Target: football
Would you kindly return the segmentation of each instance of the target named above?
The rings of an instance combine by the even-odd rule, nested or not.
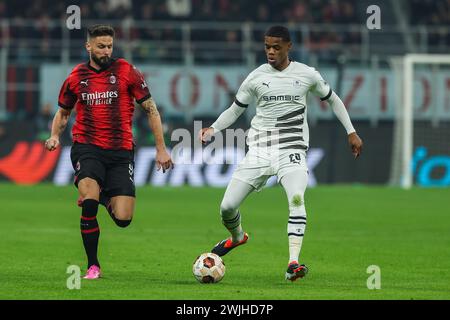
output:
[[[224,263],[222,259],[217,255],[213,253],[204,253],[197,257],[193,265],[193,273],[196,279],[201,283],[216,283],[220,281],[224,276],[226,268]]]

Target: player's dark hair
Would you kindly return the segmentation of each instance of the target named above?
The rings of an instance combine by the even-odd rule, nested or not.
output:
[[[265,36],[272,37],[279,37],[283,40],[288,42],[291,41],[289,31],[286,27],[277,25],[278,26],[273,26],[268,29],[265,34]]]
[[[97,37],[102,36],[109,36],[114,37],[115,33],[114,29],[110,26],[108,25],[104,25],[99,24],[91,26],[87,29],[87,37],[88,39]]]

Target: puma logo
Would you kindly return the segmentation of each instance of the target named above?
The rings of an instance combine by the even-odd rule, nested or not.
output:
[[[270,82],[264,83],[266,82],[261,83],[269,88],[269,86]]]
[[[86,88],[88,85],[88,79],[86,80],[82,81],[84,80],[80,81],[80,84],[83,84]]]

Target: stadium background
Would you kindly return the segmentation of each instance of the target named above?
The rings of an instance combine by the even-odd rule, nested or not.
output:
[[[353,219],[352,209],[343,205],[344,200],[373,211],[373,222],[367,213],[367,230],[380,224],[382,214],[394,224],[408,220],[415,225],[405,229],[411,237],[417,229],[435,236],[429,244],[436,254],[449,242],[448,236],[437,239],[442,227],[448,226],[448,217],[442,214],[448,209],[448,187],[450,183],[450,148],[448,144],[450,111],[450,75],[447,69],[438,70],[436,77],[426,72],[413,83],[416,96],[415,115],[421,118],[421,133],[414,140],[414,151],[426,149],[425,160],[413,167],[416,186],[445,186],[441,189],[415,189],[408,194],[386,187],[391,184],[394,139],[395,113],[399,106],[397,98],[402,92],[396,81],[391,58],[409,53],[448,53],[450,49],[450,2],[445,0],[424,1],[416,0],[383,1],[353,0],[332,1],[318,0],[279,1],[179,0],[27,1],[0,1],[0,170],[2,213],[9,214],[4,224],[5,232],[22,230],[10,213],[14,212],[27,221],[31,209],[21,208],[23,194],[41,204],[38,212],[47,212],[60,226],[64,223],[50,202],[43,205],[39,199],[57,195],[62,210],[78,211],[74,204],[76,193],[71,185],[72,169],[69,163],[70,127],[66,129],[62,140],[63,148],[53,153],[45,152],[42,143],[48,136],[52,119],[57,107],[57,94],[63,80],[74,65],[88,59],[84,46],[86,26],[95,23],[108,23],[116,29],[114,56],[128,58],[144,72],[163,119],[167,144],[174,146],[169,137],[176,127],[194,131],[193,120],[199,120],[208,126],[229,105],[240,83],[252,69],[264,62],[263,33],[272,24],[284,24],[290,28],[293,44],[291,58],[317,68],[343,100],[365,145],[362,157],[355,162],[348,149],[345,131],[328,106],[310,96],[309,112],[311,172],[314,179],[310,182],[311,203],[320,203],[324,194],[342,207],[342,221],[334,221],[333,230],[350,227],[344,221]],[[234,166],[178,166],[163,179],[155,170],[152,160],[153,139],[142,113],[137,107],[134,131],[141,163],[136,181],[142,195],[152,197],[152,202],[141,198],[139,205],[152,207],[161,198],[160,208],[165,216],[164,199],[171,199],[176,192],[192,192],[192,196],[179,196],[181,209],[171,202],[172,213],[185,209],[204,218],[209,230],[219,237],[224,236],[217,216],[205,217],[197,211],[192,197],[203,198],[205,193],[213,199],[202,211],[215,211]],[[407,205],[437,214],[436,227],[424,231],[418,215],[411,219]],[[81,30],[69,30],[66,25],[68,6],[74,4],[81,8]],[[365,10],[374,3],[381,8],[381,29],[369,30],[365,24],[369,15]],[[267,200],[249,202],[263,210],[270,207],[270,197],[284,199],[280,192],[271,190]],[[247,128],[254,111],[250,108],[232,128]],[[9,293],[1,297],[34,298],[32,291],[20,296],[11,281]],[[361,185],[378,185],[377,189],[366,189],[360,199],[350,188]],[[314,297],[373,298],[362,294],[348,296],[328,292]],[[423,163],[434,158],[441,159],[435,170],[422,170]],[[388,233],[394,234],[401,230],[385,223],[386,249],[390,246]],[[424,297],[449,297],[448,289],[439,288]],[[407,298],[415,295],[399,290],[396,294],[376,297]],[[368,245],[380,239],[374,230],[366,240]],[[256,298],[283,297],[282,293],[273,295],[260,293]],[[441,271],[449,265],[446,259],[436,266]],[[330,207],[315,207],[327,217]],[[280,224],[280,240],[284,235],[284,225]],[[9,240],[14,247],[17,242],[11,234]],[[76,264],[83,264],[81,250]],[[50,293],[44,297],[68,297]],[[220,187],[214,192],[202,187]],[[78,232],[74,223],[72,237]],[[380,201],[372,206],[367,200]],[[137,297],[171,297],[146,295]],[[210,245],[210,238],[201,245]],[[72,244],[78,248],[77,237]],[[33,187],[21,189],[21,184]],[[162,223],[162,218],[152,217]]]

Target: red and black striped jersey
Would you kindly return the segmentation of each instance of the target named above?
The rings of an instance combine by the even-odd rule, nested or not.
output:
[[[76,116],[72,131],[74,142],[97,145],[102,148],[115,150],[120,149],[130,150],[133,148],[132,121],[134,109],[134,98],[139,104],[151,97],[149,89],[143,75],[132,65],[124,59],[114,59],[111,65],[105,69],[97,70],[88,63],[79,64],[72,71],[62,86],[59,94],[58,105],[65,109],[76,108]]]

